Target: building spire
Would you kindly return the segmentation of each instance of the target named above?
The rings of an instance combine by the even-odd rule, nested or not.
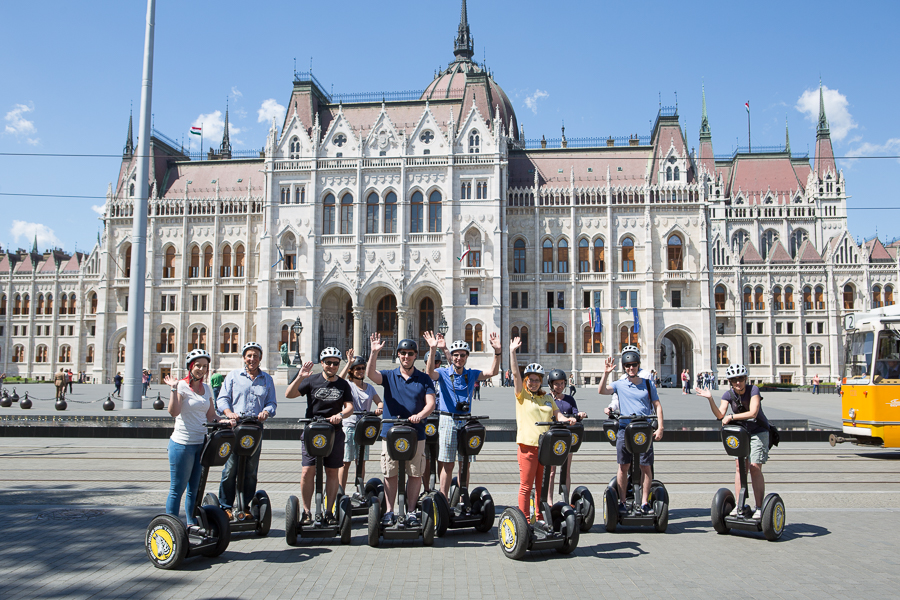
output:
[[[460,23],[458,29],[458,34],[455,41],[454,55],[459,58],[470,60],[474,54],[474,50],[473,41],[471,37],[467,17],[467,9],[466,0],[462,0]]]
[[[129,117],[128,131],[125,145],[123,153],[126,157],[132,157],[134,149],[133,138],[133,116],[131,111]]]
[[[829,127],[825,111],[823,89],[822,83],[820,78],[820,102],[818,123],[817,132],[818,135],[830,135]]]
[[[785,141],[785,150],[789,155],[791,152],[789,134],[788,120],[786,114],[785,124],[786,122],[785,133],[786,136]]]
[[[700,139],[711,139],[711,131],[709,126],[705,94],[705,86],[702,86],[702,109],[700,133]]]
[[[35,233],[32,251],[34,253],[38,253],[38,248],[37,237]]]
[[[229,135],[229,112],[227,102],[226,105],[226,111],[223,136],[219,154],[222,159],[230,159],[232,152]]]

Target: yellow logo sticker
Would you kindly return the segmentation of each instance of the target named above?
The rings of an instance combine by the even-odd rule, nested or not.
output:
[[[739,441],[737,437],[732,435],[726,438],[725,442],[728,447],[732,449],[737,449],[739,445]]]
[[[606,434],[609,441],[614,442],[616,441],[617,435],[616,431],[609,429],[611,430],[607,430]]]
[[[368,439],[372,439],[376,437],[377,433],[377,428],[374,426],[370,426],[366,428],[365,433],[365,437]]]
[[[645,444],[647,440],[646,436],[643,432],[639,432],[634,435],[633,440],[635,444],[639,446]]]
[[[577,445],[579,440],[579,436],[577,434],[573,434],[572,437],[572,443],[573,445]]]
[[[314,435],[312,442],[314,447],[320,449],[325,447],[327,441],[325,436],[321,434]]]
[[[516,531],[515,524],[512,518],[507,516],[501,520],[500,527],[500,538],[503,545],[507,550],[512,550],[516,542]]]
[[[231,452],[232,448],[231,444],[229,442],[225,442],[218,448],[218,453],[221,458],[225,458],[229,456]]]
[[[472,436],[469,441],[468,444],[471,449],[476,449],[480,447],[482,443],[482,439],[478,436]]]
[[[783,530],[785,523],[785,509],[783,504],[779,503],[775,505],[774,518],[774,530],[779,533]]]
[[[245,449],[249,449],[253,446],[255,442],[253,436],[249,435],[246,435],[241,438],[240,443],[241,447]]]
[[[432,424],[427,424],[426,427],[426,434],[427,436],[431,436],[435,435],[436,431],[436,427]]]
[[[396,440],[395,445],[394,443],[395,449],[399,452],[405,452],[409,449],[409,445],[408,441],[404,438],[399,438],[401,439]]]
[[[148,541],[149,549],[152,555],[160,565],[166,565],[175,555],[175,546],[173,533],[166,525],[156,525],[148,535]]]
[[[555,443],[553,447],[553,451],[557,456],[561,456],[567,452],[567,445],[565,441],[561,440]]]

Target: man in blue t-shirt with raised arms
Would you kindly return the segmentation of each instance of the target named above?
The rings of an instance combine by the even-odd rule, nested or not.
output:
[[[392,370],[378,371],[376,366],[379,353],[385,344],[378,333],[373,333],[370,340],[371,351],[367,366],[367,376],[374,384],[383,386],[383,419],[399,418],[408,419],[416,428],[418,441],[414,458],[406,463],[407,485],[407,523],[410,527],[419,525],[415,510],[425,464],[425,420],[435,408],[435,390],[432,380],[424,373],[416,369],[414,364],[418,354],[418,344],[412,339],[400,340],[396,353],[401,366]],[[399,463],[389,458],[387,442],[383,440],[381,458],[381,466],[384,477],[385,496],[387,508],[383,523],[388,526],[393,524],[394,515],[393,510],[398,487]],[[385,438],[392,424],[384,424],[381,437]]]
[[[427,331],[422,334],[431,349],[425,370],[432,380],[438,382],[440,390],[439,399],[439,440],[438,469],[440,480],[440,490],[448,499],[457,452],[457,431],[467,422],[461,416],[471,414],[471,405],[477,382],[490,379],[499,372],[502,348],[499,336],[495,333],[490,333],[489,340],[494,352],[492,366],[486,371],[465,368],[470,352],[469,344],[461,340],[454,341],[448,348],[443,335]],[[433,359],[435,349],[439,349],[445,353],[449,351],[451,366],[435,369]],[[460,487],[468,488],[468,481],[459,481]],[[471,456],[469,461],[473,461],[475,457]]]
[[[605,370],[599,386],[598,392],[603,395],[617,394],[621,415],[643,415],[652,416],[655,412],[658,422],[658,427],[654,433],[653,440],[658,441],[663,437],[663,412],[654,384],[648,379],[644,379],[639,376],[640,364],[640,353],[636,346],[625,346],[621,358],[626,377],[607,385],[608,376],[615,368],[616,362],[613,357],[608,357],[605,366]],[[620,418],[616,444],[618,468],[617,483],[620,502],[618,508],[620,513],[626,512],[625,503],[627,478],[633,457],[624,447],[624,430],[630,420]],[[652,508],[649,504],[649,493],[652,480],[653,447],[652,442],[649,449],[639,457],[640,463],[642,491],[641,510],[645,513],[652,513]]]

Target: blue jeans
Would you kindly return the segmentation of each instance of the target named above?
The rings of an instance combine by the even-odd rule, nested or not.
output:
[[[221,506],[229,509],[233,507],[236,497],[236,481],[238,469],[236,453],[232,453],[224,466],[219,491],[219,498]],[[241,509],[246,508],[256,492],[258,469],[261,452],[262,439],[260,441],[256,453],[246,458],[245,473],[243,490],[245,507],[237,507]]]
[[[196,523],[193,513],[201,477],[201,467],[200,463],[203,444],[194,444],[186,445],[175,442],[170,439],[168,446],[168,453],[170,465],[170,489],[166,504],[166,513],[177,517],[179,513],[179,505],[186,488],[185,507],[188,525]]]

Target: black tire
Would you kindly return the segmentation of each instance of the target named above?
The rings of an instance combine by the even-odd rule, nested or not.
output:
[[[298,498],[295,496],[290,496],[287,501],[285,511],[285,535],[288,546],[295,546],[297,542],[297,538],[299,529],[300,505]]]
[[[764,502],[764,507],[761,515],[762,519],[761,525],[765,538],[769,541],[777,541],[782,535],[784,531],[786,520],[786,511],[784,503],[778,494],[770,494]]]
[[[435,538],[435,521],[436,509],[434,501],[431,497],[426,497],[422,503],[423,546],[432,546]]]
[[[452,479],[451,485],[449,491],[449,497],[448,499],[450,507],[454,508],[458,506],[460,501],[460,495],[461,497],[460,488],[458,483],[458,479],[455,475]]]
[[[255,494],[254,499],[251,503],[251,513],[255,512],[254,516],[257,520],[257,524],[255,532],[257,536],[264,537],[268,536],[271,529],[272,516],[271,503],[269,498],[265,492],[261,490]]]
[[[490,531],[493,527],[495,516],[495,504],[489,492],[483,487],[476,487],[473,491],[470,497],[473,513],[482,515],[482,519],[480,523],[475,526],[476,531],[483,533]]]
[[[176,517],[169,515],[158,515],[149,523],[145,537],[145,548],[148,558],[156,568],[167,570],[177,569],[187,556],[189,545],[188,537],[184,524]]]
[[[370,547],[378,547],[380,542],[380,522],[382,517],[380,504],[375,499],[369,506],[367,528],[367,542]]]
[[[352,536],[351,524],[352,518],[352,505],[351,500],[348,496],[343,496],[339,505],[340,521],[340,539],[342,544],[347,545],[351,544]]]
[[[556,549],[558,553],[566,555],[572,553],[577,547],[580,536],[580,529],[577,522],[577,515],[570,505],[563,505],[561,512],[561,517],[563,521],[561,529],[565,529],[566,536],[564,544]]]
[[[342,497],[345,495],[345,491],[343,487],[344,486],[339,485],[336,494],[335,501],[333,506],[336,507],[338,506],[340,502]]]
[[[211,493],[206,493],[203,498],[202,503],[201,501],[201,506],[212,505],[217,506],[221,506],[218,498],[215,494]]]
[[[592,528],[595,518],[595,505],[591,492],[584,486],[579,486],[573,491],[571,504],[581,515],[580,532],[587,532]]]
[[[425,498],[431,498],[434,505],[435,523],[435,535],[442,537],[445,535],[450,524],[450,507],[446,499],[440,491],[435,491],[428,494]],[[425,510],[424,497],[421,503],[423,514]]]
[[[230,542],[231,535],[229,521],[225,512],[217,505],[212,505],[204,506],[200,509],[205,511],[210,528],[212,536],[217,538],[217,542],[214,546],[203,551],[203,555],[207,557],[216,557],[221,555],[227,548]]]
[[[367,499],[373,497],[377,497],[380,489],[383,489],[383,485],[380,479],[375,478],[371,478],[365,483],[364,490],[364,494]]]
[[[530,545],[531,531],[525,516],[517,507],[511,507],[504,510],[500,517],[498,524],[498,533],[499,545],[505,556],[515,560],[522,560]]]
[[[378,492],[376,499],[380,507],[380,516],[383,517],[386,513],[386,498],[383,486],[381,487]]]
[[[666,531],[668,523],[668,501],[656,500],[653,505],[654,509],[654,527],[657,532],[662,533]]]
[[[736,504],[734,496],[731,490],[726,488],[720,488],[714,496],[711,508],[711,519],[714,530],[719,534],[726,534],[730,531],[730,527],[724,518],[735,508]]]
[[[609,487],[604,491],[603,512],[603,518],[606,531],[611,533],[615,533],[618,522],[618,495],[614,488]]]

